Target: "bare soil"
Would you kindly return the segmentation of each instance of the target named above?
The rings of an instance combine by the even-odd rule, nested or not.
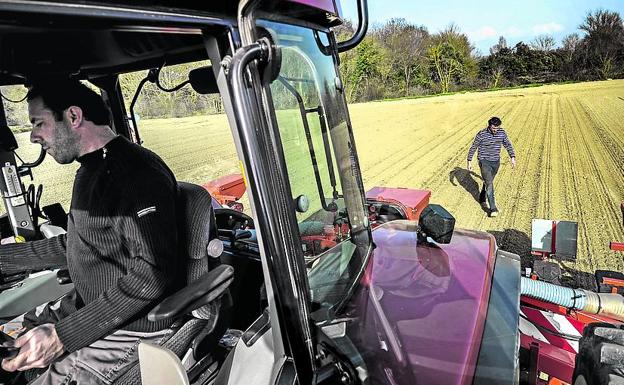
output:
[[[578,221],[578,254],[575,262],[561,262],[562,268],[572,279],[572,284],[590,288],[594,285],[593,271],[597,269],[624,271],[624,254],[609,250],[609,241],[624,241],[623,220],[619,205],[624,199],[624,81],[612,81],[561,85],[482,93],[472,93],[433,98],[351,105],[350,109],[366,188],[377,186],[396,186],[432,190],[432,202],[441,204],[456,217],[457,227],[488,231],[494,234],[501,248],[519,254],[526,266],[530,261],[532,218]],[[500,170],[495,180],[497,205],[501,211],[498,217],[490,219],[477,201],[482,182],[474,157],[472,174],[466,170],[467,152],[477,131],[485,127],[490,116],[499,116],[516,152],[517,168],[513,170],[506,151],[502,149]]]
[[[609,250],[609,241],[624,241],[624,225],[619,205],[624,199],[624,80],[547,86],[515,90],[464,94],[431,98],[368,103],[351,105],[350,110],[365,187],[390,186],[432,190],[432,202],[441,204],[455,216],[457,227],[486,231],[493,234],[501,248],[519,254],[527,265],[530,261],[531,220],[535,218],[577,221],[579,225],[577,258],[575,262],[563,262],[562,267],[571,277],[571,284],[591,288],[593,284],[593,271],[597,269],[624,271],[624,254]],[[208,181],[240,170],[230,129],[224,114],[164,120],[143,120],[139,124],[145,146],[159,154],[173,169],[178,179],[202,184]],[[472,172],[466,171],[466,156],[475,134],[484,127],[490,116],[499,116],[516,150],[518,164],[516,169],[511,168],[508,155],[503,150],[501,167],[495,181],[496,199],[502,215],[490,219],[477,201],[482,181],[475,160]],[[42,204],[60,201],[68,208],[72,182],[77,165],[59,166],[50,157],[35,171],[35,183],[45,183]],[[34,160],[39,148],[28,143],[28,133],[17,134],[20,147],[19,153],[27,160]]]

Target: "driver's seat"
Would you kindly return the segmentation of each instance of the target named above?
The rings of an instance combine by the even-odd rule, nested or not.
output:
[[[226,330],[232,304],[227,288],[233,279],[233,267],[220,264],[219,255],[209,256],[209,242],[218,239],[211,196],[203,187],[178,181],[178,224],[180,253],[187,256],[187,286],[164,300],[147,315],[150,320],[177,319],[172,327],[174,332],[162,345],[180,358],[185,358],[187,366],[206,364],[205,360],[198,361],[214,349]],[[140,366],[135,364],[114,382],[114,385],[141,384]]]

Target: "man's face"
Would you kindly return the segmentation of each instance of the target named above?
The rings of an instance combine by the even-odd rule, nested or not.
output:
[[[500,125],[496,126],[494,125],[490,125],[490,128],[493,133],[496,133],[497,131],[500,127]]]
[[[41,145],[58,163],[63,164],[72,163],[78,156],[78,138],[75,132],[72,131],[65,116],[62,121],[56,121],[53,112],[45,106],[41,97],[37,97],[28,102],[28,109],[30,121],[33,127],[30,137],[30,141]]]

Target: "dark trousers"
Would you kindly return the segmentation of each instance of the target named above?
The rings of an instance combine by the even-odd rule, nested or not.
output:
[[[493,181],[498,171],[500,165],[500,161],[495,161],[479,160],[479,166],[481,171],[481,175],[484,181],[484,184],[480,194],[480,203],[486,203],[486,196],[491,211],[498,211],[495,201],[494,192]]]

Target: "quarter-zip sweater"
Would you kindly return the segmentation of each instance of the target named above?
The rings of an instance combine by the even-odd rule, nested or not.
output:
[[[478,149],[478,160],[484,160],[494,162],[500,161],[500,157],[501,145],[504,146],[509,154],[510,158],[515,158],[515,153],[513,147],[504,129],[500,128],[497,129],[496,133],[492,132],[488,127],[478,132],[469,150],[467,160],[471,161],[476,150]]]
[[[177,185],[173,173],[156,154],[121,137],[117,137],[101,149],[85,155],[78,159],[81,164],[76,173],[66,235],[22,244],[5,245],[0,248],[0,271],[5,274],[67,266],[79,297],[78,309],[55,324],[56,331],[66,350],[72,352],[90,344],[118,329],[145,332],[161,330],[171,326],[171,319],[152,323],[145,316],[159,301],[184,285],[183,272],[184,261],[177,251],[176,203]]]

